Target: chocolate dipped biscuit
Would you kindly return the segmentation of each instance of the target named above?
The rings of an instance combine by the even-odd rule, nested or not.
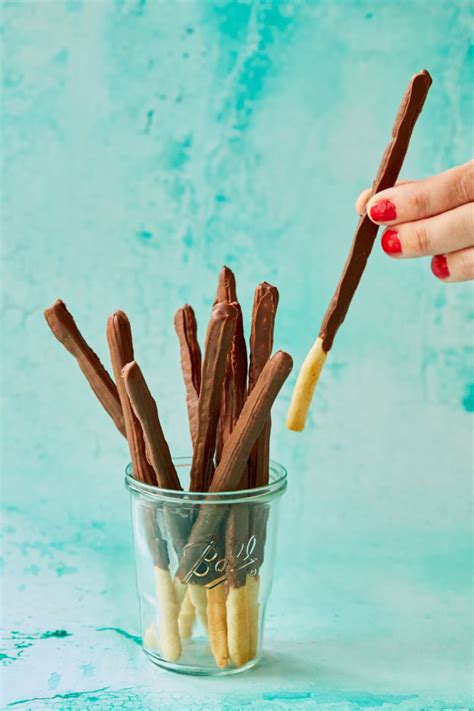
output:
[[[197,336],[197,324],[194,311],[190,305],[186,305],[178,310],[174,318],[175,329],[179,339],[181,364],[186,393],[186,400],[191,438],[192,443],[194,448],[196,439],[198,423],[198,404],[201,382],[201,369],[202,363],[201,352]]]
[[[51,307],[46,309],[44,313],[45,318],[53,334],[60,343],[73,355],[94,393],[114,422],[121,435],[126,436],[124,419],[117,387],[97,356],[84,339],[66,305],[62,300],[58,300]]]
[[[301,368],[295,387],[287,418],[287,428],[296,431],[303,431],[308,410],[328,353],[332,347],[337,332],[344,320],[367,263],[375,241],[379,226],[371,221],[365,209],[359,220],[355,235],[340,279],[326,312],[318,335]],[[392,131],[392,137],[383,155],[372,189],[372,194],[393,186],[397,181],[415,124],[425,102],[432,80],[428,72],[423,70],[412,78],[403,98]]]
[[[190,491],[206,491],[212,478],[214,467],[213,460],[216,442],[217,429],[221,407],[223,381],[225,375],[227,359],[236,325],[237,311],[236,307],[231,304],[219,303],[213,308],[206,336],[205,350],[202,368],[201,386],[198,404],[198,424],[190,475]]]

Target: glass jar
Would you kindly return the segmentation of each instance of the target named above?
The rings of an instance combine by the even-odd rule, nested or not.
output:
[[[219,493],[199,493],[159,489],[135,480],[130,464],[126,472],[126,485],[131,494],[138,594],[140,603],[143,649],[151,661],[159,666],[176,672],[205,675],[225,675],[243,671],[257,664],[261,654],[266,603],[271,590],[280,498],[287,486],[286,470],[277,463],[271,462],[269,485],[256,489]],[[192,458],[179,458],[174,460],[182,485],[186,490]]]

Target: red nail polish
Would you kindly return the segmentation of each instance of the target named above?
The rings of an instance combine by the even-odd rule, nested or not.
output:
[[[370,211],[370,216],[375,222],[379,222],[383,223],[391,221],[396,219],[397,213],[395,204],[391,201],[386,199],[382,199],[371,206]]]
[[[402,248],[397,229],[388,229],[382,234],[381,244],[383,249],[385,253],[392,256],[397,255],[402,253]]]
[[[431,264],[431,268],[434,275],[438,278],[442,280],[446,279],[450,276],[449,267],[448,269],[447,259],[446,255],[437,255],[432,258]]]

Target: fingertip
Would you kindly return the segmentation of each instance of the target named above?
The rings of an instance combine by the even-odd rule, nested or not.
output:
[[[447,258],[445,254],[440,254],[432,257],[431,264],[431,269],[433,274],[439,279],[443,281],[450,277],[450,273],[447,261]]]
[[[355,209],[358,214],[361,215],[366,207],[371,195],[371,189],[369,188],[361,192],[357,198],[355,204]]]

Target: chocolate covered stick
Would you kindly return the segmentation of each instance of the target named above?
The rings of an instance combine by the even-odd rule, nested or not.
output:
[[[132,361],[122,369],[122,376],[128,396],[132,405],[134,412],[142,427],[147,456],[155,471],[159,487],[165,489],[182,490],[176,470],[172,460],[169,448],[164,436],[159,419],[156,403],[149,390],[141,370],[136,362]]]
[[[230,434],[241,411],[246,395],[247,365],[247,350],[244,336],[242,312],[237,300],[236,282],[234,273],[225,266],[220,270],[215,303],[234,303],[237,309],[236,327],[228,356],[222,394],[221,409],[218,426],[216,445],[216,462],[219,462],[224,444]],[[213,654],[218,666],[225,667],[229,659],[227,635],[226,591],[224,585],[207,589],[207,604],[209,627],[209,637]],[[227,570],[234,570],[233,553],[240,540],[248,538],[248,510],[246,506],[231,507],[227,522],[224,522],[226,547]],[[230,588],[245,584],[245,575],[229,574],[228,579]],[[239,484],[239,488],[246,489],[248,484],[247,470],[245,471]],[[244,623],[248,624],[248,618]]]
[[[254,388],[259,376],[270,357],[273,348],[274,326],[279,297],[277,288],[264,281],[256,287],[254,298],[250,344],[249,393]],[[249,486],[254,488],[268,484],[269,468],[269,459],[271,420],[270,415],[252,450],[249,462]]]
[[[272,359],[267,362],[245,404],[233,431],[225,443],[221,460],[214,475],[210,490],[217,491],[231,490],[237,486],[251,451],[264,428],[270,414],[271,407],[277,394],[292,369],[292,360],[289,355],[280,351]],[[254,645],[250,646],[251,636],[251,626],[255,616],[254,609],[250,610],[245,573],[242,581],[238,573],[231,570],[229,574],[230,582],[226,606],[229,656],[235,666],[241,666],[255,655]],[[230,516],[228,533],[230,546],[233,540],[232,527],[238,524],[238,519],[234,520]],[[253,596],[249,602],[253,603]]]
[[[265,281],[257,286],[254,296],[250,345],[249,392],[254,388],[260,374],[272,354],[275,320],[279,299],[278,290]],[[246,574],[247,605],[249,625],[249,659],[256,657],[258,646],[259,610],[259,592],[260,580],[258,571],[263,559],[268,513],[268,506],[257,504],[251,508],[250,530],[255,539],[257,566],[256,575]],[[249,487],[261,487],[269,482],[271,417],[270,414],[251,452],[249,462]]]
[[[235,306],[228,304],[217,304],[212,311],[206,337],[205,353],[203,361],[201,385],[198,406],[198,426],[190,474],[190,491],[206,491],[212,476],[217,427],[220,411],[223,382],[226,368],[227,357],[235,329],[237,313]]]
[[[279,350],[266,364],[252,392],[247,399],[234,429],[224,446],[221,460],[215,472],[209,491],[214,492],[232,491],[238,486],[242,472],[248,459],[251,450],[262,429],[277,395],[292,369],[293,362],[290,355]],[[202,505],[198,518],[193,526],[189,540],[183,551],[178,572],[179,577],[187,582],[191,579],[190,572],[200,554],[199,547],[203,544],[207,544],[224,516],[223,507],[215,507],[211,505]]]
[[[110,416],[123,436],[126,436],[124,420],[117,387],[95,353],[89,346],[80,332],[72,316],[63,301],[57,300],[54,305],[44,311],[44,316],[53,334],[75,358],[96,396]]]
[[[122,369],[122,377],[134,412],[142,427],[147,459],[154,468],[157,478],[158,486],[163,489],[182,490],[176,470],[171,457],[170,451],[162,430],[158,415],[157,406],[149,390],[141,370],[136,362],[132,361]],[[167,526],[171,534],[174,549],[179,557],[189,534],[190,524],[188,520],[177,514],[173,507],[164,504],[164,514]]]
[[[177,311],[174,320],[175,329],[179,339],[182,371],[185,385],[187,409],[192,443],[194,448],[197,433],[198,419],[198,403],[201,381],[201,353],[197,337],[197,325],[195,315],[192,307],[187,304]]]
[[[239,479],[249,457],[251,450],[262,430],[271,410],[272,405],[282,386],[291,371],[293,363],[291,356],[283,351],[278,351],[266,364],[260,375],[254,388],[247,398],[233,431],[225,443],[220,462],[215,472],[209,491],[214,492],[233,490],[238,487]]]
[[[143,433],[140,423],[134,413],[121,374],[123,368],[134,360],[133,347],[130,324],[126,314],[118,310],[107,321],[107,336],[113,368],[124,415],[127,435],[134,474],[136,478],[148,484],[156,485],[157,479],[155,472],[147,459]],[[176,661],[181,656],[181,643],[179,635],[178,622],[179,608],[174,585],[170,574],[168,554],[156,555],[156,548],[153,544],[153,537],[161,541],[162,546],[157,550],[166,549],[166,544],[161,538],[156,518],[156,510],[151,506],[143,511],[145,530],[154,565],[157,599],[160,612],[160,645],[163,656],[170,661]]]
[[[331,348],[338,329],[344,320],[364,270],[378,231],[378,225],[372,223],[365,210],[359,221],[354,239],[340,280],[323,320],[319,335],[304,362],[298,377],[287,419],[287,427],[295,431],[303,431],[307,414],[315,388],[328,353]],[[423,107],[432,79],[427,71],[423,70],[412,78],[402,101],[392,132],[392,138],[385,151],[372,188],[372,194],[391,187],[396,183],[416,121]]]
[[[292,359],[290,355],[279,350],[267,363],[258,380],[254,389],[247,399],[234,429],[224,446],[221,461],[216,469],[209,491],[216,492],[233,490],[238,486],[242,472],[247,462],[251,450],[264,425],[276,397],[292,368]],[[218,507],[204,504],[201,508],[198,518],[194,524],[187,544],[184,548],[178,571],[179,577],[186,582],[191,580],[193,567],[201,555],[203,546],[207,545],[221,522],[225,513],[222,506]]]
[[[145,483],[153,485],[157,484],[156,474],[146,458],[144,438],[141,426],[133,411],[121,376],[122,370],[126,365],[134,360],[133,345],[130,325],[127,315],[122,311],[118,311],[108,318],[107,329],[107,336],[112,364],[125,422],[126,433],[135,477]]]
[[[246,394],[247,366],[247,350],[244,336],[242,312],[240,306],[237,301],[236,282],[234,274],[228,267],[224,266],[220,271],[215,303],[233,303],[237,309],[236,327],[227,361],[226,372],[224,382],[221,411],[218,428],[216,448],[216,461],[219,462],[224,442],[231,432],[243,406]],[[242,488],[246,488],[247,481],[244,481]]]

